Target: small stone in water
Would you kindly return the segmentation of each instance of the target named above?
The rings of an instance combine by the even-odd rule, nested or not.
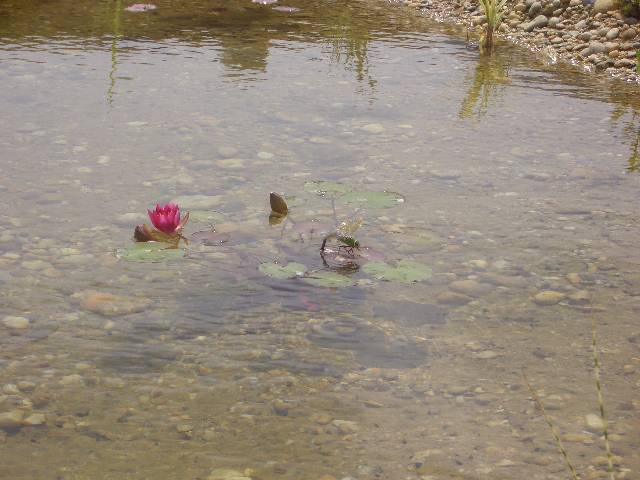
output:
[[[176,426],[177,431],[183,438],[187,439],[191,439],[193,436],[193,427],[190,425],[185,424],[181,424]]]
[[[460,306],[469,303],[472,299],[468,296],[453,292],[443,292],[436,296],[436,301],[440,304],[456,306]]]
[[[461,280],[452,282],[449,286],[450,289],[458,293],[474,297],[478,297],[488,293],[494,288],[491,285],[480,283],[474,280]]]
[[[274,413],[275,413],[280,416],[287,416],[289,412],[289,408],[288,404],[281,400],[277,400],[273,402],[273,407]]]
[[[15,410],[13,411],[4,413],[0,413],[0,429],[9,431],[19,429],[22,425],[23,416],[23,412],[19,410]]]
[[[581,305],[585,304],[590,303],[591,299],[591,295],[588,291],[584,290],[579,290],[568,295],[568,300],[573,304],[577,304]]]
[[[73,374],[65,376],[64,376],[60,379],[59,383],[65,386],[78,385],[82,384],[83,379],[81,375],[77,374]]]
[[[355,422],[346,420],[335,420],[331,423],[338,429],[339,433],[345,435],[357,433],[359,431],[359,427]]]
[[[29,392],[34,390],[36,385],[32,382],[26,381],[22,381],[18,382],[17,387],[21,392]]]
[[[380,124],[374,123],[370,124],[368,124],[362,127],[361,129],[366,132],[370,133],[375,134],[381,133],[385,131],[385,127]]]
[[[604,424],[601,417],[595,414],[587,414],[585,417],[585,424],[589,430],[597,433],[602,432],[604,428]]]
[[[45,414],[39,413],[34,413],[29,416],[23,421],[23,425],[28,426],[38,426],[42,425],[46,423],[46,418]]]
[[[550,290],[546,290],[539,293],[534,296],[533,301],[538,305],[545,306],[549,306],[554,305],[558,303],[566,298],[565,294],[555,291]]]
[[[258,158],[259,158],[263,160],[269,160],[273,158],[274,156],[274,154],[269,152],[261,151],[257,153]]]
[[[24,317],[14,316],[8,316],[3,319],[4,326],[10,329],[18,330],[27,329],[30,323],[29,319]]]
[[[150,299],[131,297],[117,296],[109,293],[93,291],[87,291],[74,294],[74,297],[79,298],[82,306],[87,310],[105,316],[117,316],[140,312],[146,309],[151,303]]]
[[[482,359],[493,359],[498,357],[499,355],[498,353],[491,350],[487,350],[485,351],[480,352],[474,356],[477,358]]]
[[[20,390],[18,388],[15,384],[7,384],[3,386],[2,391],[4,393],[8,395],[16,395],[20,394]]]
[[[293,7],[282,6],[278,6],[273,8],[273,10],[274,10],[285,13],[294,13],[299,11],[300,9]]]
[[[241,472],[235,470],[227,469],[214,469],[208,477],[208,480],[251,480],[251,477],[246,476]]]

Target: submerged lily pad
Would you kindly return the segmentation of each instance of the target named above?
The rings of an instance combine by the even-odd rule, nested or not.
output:
[[[303,278],[305,282],[315,286],[330,287],[338,288],[351,286],[355,284],[355,282],[351,277],[328,271],[317,271],[319,272],[314,272],[308,276]]]
[[[225,220],[225,216],[221,213],[216,211],[196,210],[192,210],[188,213],[190,213],[190,222],[212,223],[221,222]]]
[[[181,248],[170,248],[170,245],[163,242],[139,242],[133,244],[119,252],[119,257],[124,260],[134,262],[159,262],[171,260],[184,257],[185,250]]]
[[[300,222],[294,224],[292,230],[296,233],[302,235],[321,235],[330,233],[335,231],[335,226],[331,223],[316,221],[312,221],[308,222]]]
[[[327,195],[332,196],[340,194],[344,194],[352,190],[350,187],[344,184],[336,182],[324,181],[311,181],[305,183],[304,188],[306,191],[314,193],[323,196]]]
[[[362,267],[362,270],[380,280],[391,281],[406,283],[410,283],[425,280],[432,276],[432,269],[425,265],[415,262],[406,260],[402,260],[393,265],[382,262],[369,262]]]
[[[227,242],[230,240],[230,235],[226,233],[221,233],[213,231],[203,231],[199,232],[196,232],[190,236],[193,241],[199,242],[207,246],[217,246]]]
[[[374,208],[391,208],[405,201],[404,197],[398,193],[385,191],[354,191],[346,194],[342,199],[344,201],[348,203],[355,203],[360,204],[365,207]]]
[[[271,262],[267,262],[260,264],[259,269],[262,273],[268,276],[279,279],[285,279],[294,278],[303,275],[307,268],[303,264],[292,262],[284,266],[279,265]]]

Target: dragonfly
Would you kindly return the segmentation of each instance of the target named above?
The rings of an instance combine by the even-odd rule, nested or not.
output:
[[[363,223],[363,219],[355,219],[341,222],[336,231],[336,233],[326,236],[323,241],[321,248],[321,252],[325,250],[327,241],[331,239],[335,239],[341,244],[338,248],[343,250],[350,255],[353,255],[354,251],[360,249],[360,242],[355,238],[354,234]]]

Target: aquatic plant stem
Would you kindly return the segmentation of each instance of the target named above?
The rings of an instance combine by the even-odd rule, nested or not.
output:
[[[600,415],[602,422],[603,437],[604,441],[608,464],[609,480],[615,480],[613,461],[613,457],[608,436],[608,425],[606,417],[605,409],[600,378],[600,362],[597,344],[597,335],[596,322],[594,319],[592,329],[592,346],[593,352],[594,372]]]
[[[338,227],[338,222],[335,203],[335,198],[333,197],[331,197],[332,214],[333,214],[334,223],[336,230]]]
[[[567,452],[554,425],[537,393],[530,383],[523,369],[522,374],[524,381],[528,388],[534,400],[547,424],[550,428],[558,448],[564,458],[573,480],[579,480],[579,477],[575,468],[570,460]]]
[[[120,15],[122,11],[122,0],[116,0],[113,22],[113,35],[111,47],[111,68],[109,75],[110,85],[107,94],[108,105],[113,106],[113,98],[115,87],[115,76],[117,69],[117,45],[120,35]]]

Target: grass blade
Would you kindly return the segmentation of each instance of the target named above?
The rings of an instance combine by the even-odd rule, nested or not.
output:
[[[596,323],[594,319],[592,331],[592,346],[593,352],[594,372],[600,415],[602,422],[603,435],[608,464],[609,480],[615,480],[613,461],[613,457],[608,436],[608,424],[607,422],[600,378],[600,362],[597,343]]]
[[[543,404],[537,393],[530,383],[523,369],[522,373],[524,380],[534,400],[547,424],[550,428],[556,444],[564,459],[571,474],[572,480],[579,480],[579,478],[576,470],[572,463],[556,429]]]

